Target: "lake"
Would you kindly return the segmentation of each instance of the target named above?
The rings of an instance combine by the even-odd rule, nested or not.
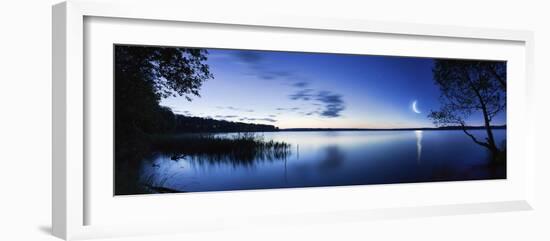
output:
[[[140,163],[140,182],[167,189],[188,192],[235,190],[279,188],[403,183],[495,179],[506,178],[505,166],[495,168],[489,165],[489,152],[483,147],[475,143],[460,130],[426,130],[422,131],[290,131],[255,133],[263,136],[265,140],[283,141],[291,145],[290,154],[282,158],[260,157],[248,162],[202,158],[195,158],[191,156],[175,159],[166,153],[155,153]],[[495,138],[499,146],[505,144],[506,130],[494,130]],[[484,130],[471,130],[470,132],[484,140]],[[220,136],[229,136],[235,134],[216,134]]]

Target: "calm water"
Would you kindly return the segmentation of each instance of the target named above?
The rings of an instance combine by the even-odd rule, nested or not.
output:
[[[308,132],[280,132],[258,133],[268,140],[283,141],[292,145],[291,154],[285,159],[258,159],[252,162],[238,163],[228,161],[198,159],[189,157],[172,160],[169,155],[158,153],[143,161],[140,172],[141,182],[146,182],[156,186],[187,192],[297,187],[400,183],[505,178],[505,168],[492,168],[487,166],[489,154],[484,148],[476,144],[461,131],[358,131]],[[497,130],[494,132],[497,143],[503,143],[506,130]],[[484,131],[477,130],[471,132],[483,139]]]

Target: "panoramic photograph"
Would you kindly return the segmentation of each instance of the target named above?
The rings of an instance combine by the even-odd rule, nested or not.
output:
[[[124,195],[294,188],[502,179],[506,179],[506,61],[387,56],[349,54],[131,45],[115,44],[114,49],[114,195]]]

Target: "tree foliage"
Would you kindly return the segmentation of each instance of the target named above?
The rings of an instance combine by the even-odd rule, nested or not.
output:
[[[506,106],[506,62],[488,61],[450,60],[436,60],[433,69],[433,77],[441,92],[440,100],[441,104],[441,108],[437,111],[433,111],[428,115],[433,121],[436,126],[447,126],[458,125],[463,127],[463,130],[474,142],[487,148],[494,154],[498,153],[498,148],[494,140],[491,124],[495,116],[504,111]],[[467,122],[473,114],[482,116],[487,136],[484,140],[480,140],[467,131]]]
[[[128,166],[134,165],[149,152],[150,146],[149,135],[163,132],[173,128],[175,117],[171,110],[159,105],[160,99],[171,96],[183,96],[189,100],[194,96],[200,96],[199,91],[204,81],[213,77],[207,64],[207,51],[202,49],[159,47],[115,45],[114,51],[115,113],[115,161],[117,189],[115,193],[133,192],[132,188],[137,179],[137,174],[129,171],[137,169]]]
[[[203,49],[160,47],[122,46],[115,46],[116,69],[117,73],[125,77],[136,77],[147,83],[154,91],[157,97],[180,96],[185,96],[190,99],[190,95],[200,96],[199,90],[205,80],[213,77],[209,70],[209,66],[205,62],[207,59],[207,51]]]
[[[183,96],[189,100],[194,96],[200,96],[199,91],[204,81],[213,77],[206,62],[207,58],[207,51],[202,49],[159,47],[127,46],[115,46],[115,91],[116,119],[120,124],[117,128],[125,129],[124,125],[132,125],[144,132],[155,132],[165,128],[162,117],[167,113],[159,105],[159,100],[171,96]]]

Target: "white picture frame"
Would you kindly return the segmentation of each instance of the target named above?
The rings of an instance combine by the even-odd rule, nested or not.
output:
[[[528,31],[489,29],[403,23],[375,22],[344,19],[325,19],[267,15],[218,15],[189,11],[183,14],[179,11],[185,4],[178,1],[98,1],[72,0],[53,6],[53,166],[52,223],[54,235],[64,239],[77,239],[131,235],[186,232],[233,227],[241,225],[290,225],[302,222],[322,223],[349,220],[360,220],[522,210],[531,210],[534,204],[535,157],[532,150],[534,143],[531,103],[533,63],[533,34]],[[131,29],[125,24],[140,25],[147,26],[152,31],[166,25],[176,26],[201,25],[198,31],[206,31],[211,26],[229,31],[249,29],[251,33],[283,34],[294,31],[306,35],[313,33],[318,36],[334,35],[335,40],[341,35],[356,34],[360,37],[366,34],[415,41],[440,41],[443,46],[454,46],[464,49],[476,45],[494,53],[500,48],[508,48],[499,58],[515,62],[517,81],[510,85],[509,108],[514,111],[508,112],[510,136],[515,138],[512,144],[514,154],[510,156],[514,176],[502,182],[451,182],[431,184],[376,185],[367,189],[355,186],[324,189],[305,189],[229,192],[186,195],[175,195],[114,198],[95,192],[111,183],[99,183],[94,175],[109,176],[108,167],[98,167],[89,163],[90,150],[87,141],[89,122],[94,120],[94,116],[105,117],[109,115],[96,114],[88,102],[95,99],[87,90],[98,86],[88,86],[86,68],[96,68],[86,55],[90,53],[86,41],[121,41],[103,31],[101,25],[111,24],[118,29]],[[201,212],[218,202],[232,205],[231,209],[220,207],[202,219],[191,222],[178,216],[175,203],[186,202]],[[400,197],[421,192],[428,197],[435,197],[435,191],[448,189],[462,190],[467,196],[462,198],[450,197],[427,201],[420,200],[384,202],[382,197]],[[294,207],[284,204],[268,210],[242,204],[243,200],[270,202],[285,195],[300,200]],[[156,222],[154,226],[135,216],[124,219],[119,217],[132,214],[123,208],[141,206],[150,207],[143,211],[143,216]],[[402,48],[389,48],[379,54],[413,55],[424,54],[433,56],[439,53],[405,53],[407,44]],[[379,201],[372,200],[363,209],[360,202],[366,193],[380,197]],[[316,198],[321,201],[328,196],[339,196],[332,201],[336,205],[320,202],[316,205],[306,202]],[[135,43],[166,44],[179,44],[175,41],[147,39]],[[492,189],[498,189],[492,197],[472,196],[471,193],[481,193]],[[337,204],[344,200],[359,200],[345,204],[347,208],[338,208]],[[173,213],[160,218],[155,212],[169,211]],[[87,28],[87,24],[97,24],[99,18],[99,27]],[[329,51],[340,52],[347,50],[334,47]],[[86,174],[92,168],[100,170],[94,174]],[[101,217],[94,221],[90,222],[90,216]],[[296,51],[305,48],[295,45]],[[287,45],[286,50],[294,47]]]

